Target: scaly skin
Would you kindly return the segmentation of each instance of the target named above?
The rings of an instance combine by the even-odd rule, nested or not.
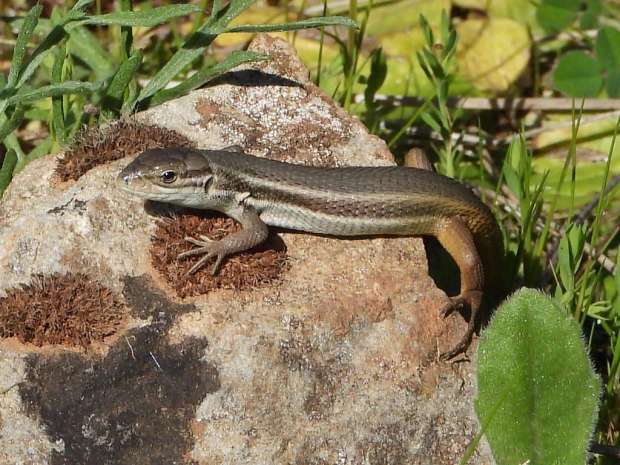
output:
[[[291,164],[248,155],[234,147],[216,151],[173,148],[150,150],[141,154],[118,175],[118,183],[121,188],[131,193],[148,199],[197,208],[220,211],[240,222],[243,230],[217,241],[186,238],[198,247],[182,254],[178,258],[199,254],[205,255],[189,272],[194,272],[215,256],[214,274],[227,255],[249,249],[265,240],[270,226],[341,236],[378,235],[434,235],[454,259],[461,271],[461,291],[443,311],[447,314],[451,309],[463,305],[470,306],[471,316],[467,331],[458,345],[443,356],[448,359],[464,351],[470,343],[485,287],[485,276],[495,276],[503,254],[502,238],[496,221],[490,210],[469,190],[454,180],[425,169],[409,167],[360,167],[322,168]],[[421,161],[420,166],[429,166]]]

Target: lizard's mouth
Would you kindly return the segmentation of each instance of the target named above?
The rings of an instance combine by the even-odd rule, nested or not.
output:
[[[153,197],[151,190],[145,180],[133,173],[127,173],[123,169],[116,178],[116,184],[119,189],[123,191],[140,197],[149,198]]]
[[[135,173],[128,173],[121,171],[116,179],[116,183],[119,189],[131,195],[145,199],[157,201],[164,201],[170,203],[182,203],[186,200],[184,194],[179,192],[174,188],[168,188],[155,184],[148,179]]]

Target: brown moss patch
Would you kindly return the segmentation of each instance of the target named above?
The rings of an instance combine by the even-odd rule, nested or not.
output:
[[[153,148],[178,147],[196,148],[194,143],[182,135],[174,131],[157,126],[140,124],[134,121],[120,120],[105,127],[96,127],[88,128],[80,132],[71,147],[66,150],[56,169],[56,173],[61,181],[76,180],[88,171],[98,165],[106,163]]]
[[[32,282],[7,291],[6,297],[0,299],[0,338],[16,337],[21,343],[30,343],[38,346],[62,344],[62,345],[87,347],[94,342],[99,342],[116,332],[124,318],[124,309],[119,299],[107,288],[95,282],[87,276],[79,274],[66,274],[68,275],[35,276]]]
[[[152,240],[151,257],[154,266],[181,298],[203,294],[216,289],[249,289],[276,282],[286,267],[286,253],[285,246],[281,239],[273,234],[262,244],[247,251],[226,257],[217,275],[213,276],[211,273],[215,258],[192,275],[187,274],[189,270],[203,255],[193,256],[178,260],[177,255],[195,247],[183,238],[189,236],[197,238],[202,235],[218,241],[227,235],[240,230],[241,226],[232,219],[207,214],[184,213],[172,218],[164,218],[160,220]]]

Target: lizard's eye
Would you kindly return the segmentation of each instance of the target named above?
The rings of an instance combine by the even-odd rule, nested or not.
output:
[[[164,183],[171,183],[175,181],[177,177],[177,176],[175,172],[171,170],[166,170],[168,171],[164,171],[161,175],[161,178]]]

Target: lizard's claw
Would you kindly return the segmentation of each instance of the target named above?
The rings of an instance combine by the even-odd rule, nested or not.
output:
[[[482,291],[466,291],[457,296],[449,298],[451,301],[440,309],[441,315],[445,318],[457,310],[464,307],[469,307],[471,312],[466,332],[458,343],[450,350],[441,354],[440,357],[441,360],[450,360],[461,353],[465,352],[471,342],[475,329],[478,313],[481,305],[482,297]]]
[[[226,255],[222,249],[220,242],[201,235],[200,240],[190,237],[185,237],[185,240],[197,246],[196,248],[182,253],[177,256],[177,260],[191,256],[204,254],[204,256],[195,264],[191,267],[187,273],[189,275],[194,273],[203,266],[207,261],[213,257],[217,257],[214,265],[212,269],[212,275],[215,275],[219,269],[223,259]]]

